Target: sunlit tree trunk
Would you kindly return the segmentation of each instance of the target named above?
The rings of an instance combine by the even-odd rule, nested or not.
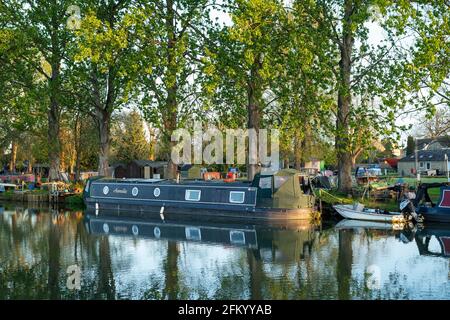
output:
[[[12,141],[11,146],[11,150],[9,167],[9,171],[12,172],[16,172],[16,166],[17,150],[18,146],[16,142],[14,141]]]
[[[254,129],[256,133],[256,140],[259,133],[261,116],[260,111],[260,105],[262,97],[261,82],[260,70],[262,67],[262,62],[263,56],[259,53],[255,58],[250,73],[250,78],[248,82],[247,95],[248,93],[248,103],[247,108],[248,118],[247,129]],[[254,176],[260,171],[260,167],[258,165],[259,160],[258,153],[258,148],[254,148],[251,152],[250,147],[249,150],[247,160],[247,168],[248,180],[253,180]],[[256,163],[250,163],[250,158],[254,159]],[[250,138],[249,140],[249,146],[250,144]]]
[[[303,140],[302,140],[299,132],[297,132],[295,133],[294,142],[294,160],[295,168],[296,170],[300,170],[302,165],[301,160],[302,162],[302,144]]]
[[[349,127],[349,115],[351,108],[351,56],[354,44],[354,40],[351,17],[353,10],[353,1],[349,0],[344,0],[344,7],[343,30],[343,38],[340,47],[340,57],[339,68],[340,74],[338,96],[338,107],[336,123],[336,146],[338,165],[338,187],[339,191],[347,193],[351,192],[352,188],[351,174],[352,162],[350,150]]]
[[[167,12],[166,16],[167,42],[167,72],[166,76],[168,84],[166,102],[166,109],[164,113],[164,125],[163,142],[167,160],[168,160],[167,174],[167,178],[172,179],[176,177],[177,171],[177,165],[171,160],[171,152],[176,143],[171,141],[171,136],[173,132],[177,127],[177,113],[178,109],[177,100],[177,81],[176,48],[176,22],[174,4],[173,0],[167,0],[166,3]]]
[[[51,77],[49,81],[50,93],[50,106],[48,112],[48,155],[50,164],[49,177],[50,181],[60,180],[60,154],[61,150],[60,135],[60,107],[58,99],[60,92],[60,55],[57,42],[56,35],[52,34],[52,43],[53,51]],[[53,23],[56,23],[55,30],[58,29],[57,22],[53,21]]]
[[[108,111],[102,110],[97,109],[96,114],[97,115],[99,138],[100,143],[99,148],[99,160],[98,169],[99,175],[104,176],[109,176],[109,165],[110,143],[110,115]]]

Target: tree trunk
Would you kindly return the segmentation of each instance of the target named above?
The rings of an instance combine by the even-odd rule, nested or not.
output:
[[[55,99],[51,96],[51,106],[48,112],[48,145],[49,143],[48,155],[50,164],[49,175],[49,181],[55,181],[60,179],[60,146],[59,133],[60,129],[59,120],[59,108],[57,103]]]
[[[110,141],[110,113],[104,109],[101,110],[97,109],[96,112],[99,136],[99,155],[98,174],[101,176],[109,176],[109,163]]]
[[[75,181],[78,181],[80,178],[80,169],[81,149],[81,128],[80,117],[78,113],[77,112],[75,123],[74,133],[75,155]]]
[[[51,56],[50,60],[51,64],[51,76],[48,83],[50,91],[50,106],[48,112],[48,155],[50,164],[49,175],[49,180],[51,181],[60,180],[61,176],[60,171],[60,154],[61,150],[60,133],[60,110],[59,99],[61,92],[60,88],[61,84],[60,75],[60,70],[61,58],[60,45],[58,35],[59,22],[56,14],[52,14],[51,19]]]
[[[289,168],[290,160],[289,162],[289,158],[287,155],[284,159],[284,163],[283,167],[287,169]]]
[[[301,139],[300,134],[299,132],[296,132],[294,140],[294,158],[295,168],[296,170],[300,170],[302,165],[301,161],[302,159],[302,147],[303,139]]]
[[[248,116],[248,120],[247,129],[254,129],[256,136],[254,138],[258,139],[259,132],[260,126],[260,109],[259,104],[261,100],[262,95],[261,88],[261,79],[259,71],[262,67],[262,55],[258,54],[255,58],[255,60],[251,69],[250,78],[248,84],[248,104],[247,108]],[[259,172],[260,168],[258,164],[259,160],[258,153],[258,145],[257,140],[253,141],[257,147],[251,150],[250,146],[252,142],[249,134],[249,150],[247,162],[247,172],[248,180],[252,181],[255,175]],[[251,163],[250,159],[253,159],[255,163]]]
[[[340,52],[341,58],[339,63],[340,77],[340,81],[338,93],[338,107],[336,125],[336,146],[338,165],[339,170],[338,175],[338,190],[347,193],[351,192],[352,187],[351,174],[352,162],[350,150],[350,142],[349,135],[350,135],[348,119],[351,107],[351,89],[350,85],[351,69],[351,58],[354,42],[351,17],[353,8],[351,0],[346,0],[344,4],[343,37],[340,47]]]
[[[171,160],[171,152],[176,143],[171,141],[171,136],[173,132],[177,127],[177,71],[175,50],[176,40],[177,42],[175,31],[175,16],[173,0],[167,0],[166,4],[167,6],[166,26],[168,35],[167,44],[167,61],[168,65],[167,72],[167,78],[172,79],[167,90],[166,106],[164,124],[163,142],[165,151],[169,154],[166,157],[168,161],[167,174],[167,178],[172,179],[176,178],[177,172],[177,165]]]
[[[11,153],[9,167],[9,171],[15,173],[16,171],[16,165],[17,151],[17,147],[18,147],[15,141],[12,141],[11,146]]]

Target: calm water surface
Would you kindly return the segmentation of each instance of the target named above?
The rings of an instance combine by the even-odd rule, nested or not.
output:
[[[0,207],[0,299],[450,299],[450,227],[430,227],[417,231],[397,231],[383,224],[365,225],[351,221],[323,223],[317,227],[302,223],[287,225],[216,224],[205,222],[189,222],[152,220],[135,217],[92,215],[61,210],[35,209],[5,204]],[[67,289],[68,266],[79,265],[81,272],[81,290],[75,291]]]

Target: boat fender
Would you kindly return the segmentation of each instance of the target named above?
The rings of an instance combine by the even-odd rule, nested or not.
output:
[[[164,210],[165,208],[163,205],[160,210],[160,216],[162,221],[164,221],[165,218],[163,212],[164,214]]]

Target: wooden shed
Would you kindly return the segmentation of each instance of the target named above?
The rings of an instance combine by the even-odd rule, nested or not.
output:
[[[114,165],[114,178],[141,178],[145,179],[156,178],[164,178],[164,171],[167,166],[167,162],[163,161],[139,160],[134,160],[127,164],[119,163]]]

